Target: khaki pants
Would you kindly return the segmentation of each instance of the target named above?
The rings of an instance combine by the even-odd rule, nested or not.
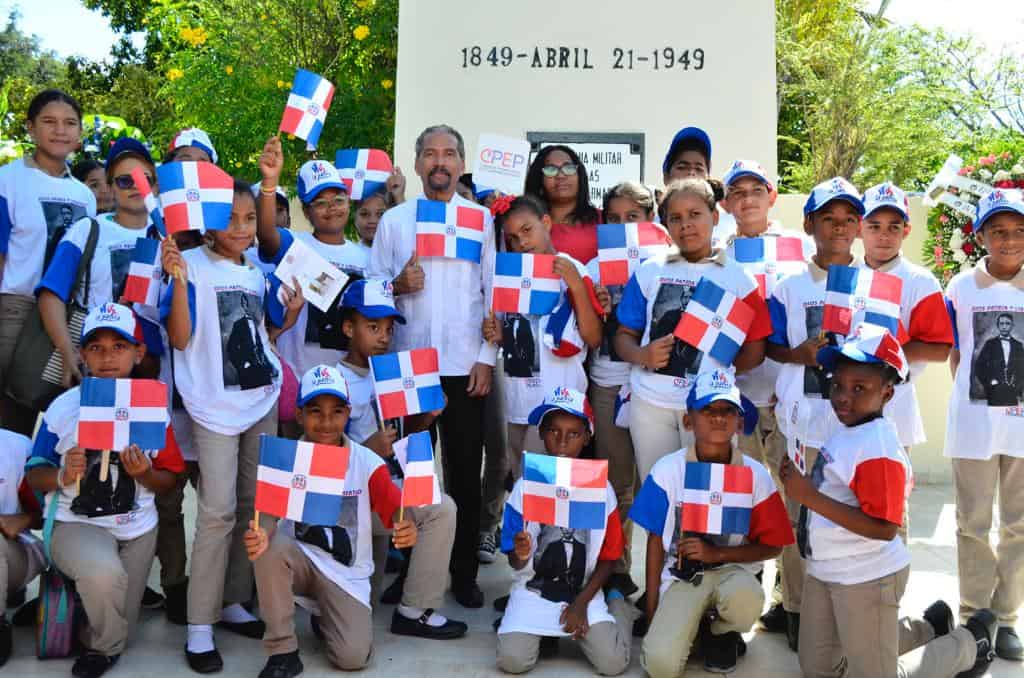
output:
[[[412,550],[403,590],[402,604],[411,607],[424,609],[441,607],[448,580],[448,566],[455,534],[456,508],[453,500],[447,494],[441,494],[441,504],[404,508],[404,517],[417,526],[417,541]],[[382,586],[388,547],[391,531],[385,528],[377,514],[373,512],[373,545],[374,571],[371,577],[372,588],[371,601],[377,600]]]
[[[29,315],[34,312],[36,301],[34,297],[9,294],[0,294],[0,424],[4,428],[32,437],[38,413],[6,397],[6,373],[13,356],[20,333]]]
[[[609,603],[609,610],[615,619],[615,623],[603,622],[591,626],[585,636],[578,642],[580,649],[591,663],[597,673],[603,675],[618,675],[624,672],[629,665],[632,640],[632,614],[627,600],[619,598]],[[518,674],[530,671],[538,661],[541,636],[527,633],[514,632],[497,634],[497,663],[500,670],[509,673]]]
[[[344,670],[356,670],[365,667],[369,660],[372,647],[372,626],[371,609],[343,590],[320,572],[301,549],[295,539],[279,532],[272,537],[268,550],[253,564],[260,601],[261,616],[266,624],[264,647],[267,654],[272,655],[292,652],[298,649],[294,621],[295,595],[307,596],[316,600],[321,613],[320,626],[324,634],[327,658],[335,666]]]
[[[926,678],[951,677],[973,666],[977,654],[974,636],[966,628],[958,627],[945,636],[936,639],[932,626],[922,619],[898,618],[899,604],[909,577],[909,566],[899,571],[876,580],[850,585],[826,583],[808,575],[805,583],[799,642],[799,659],[803,675],[812,678],[824,677],[865,678]]]
[[[491,390],[485,398],[484,409],[484,468],[483,472],[480,533],[493,533],[501,522],[506,491],[505,484],[509,469],[504,396],[504,383],[500,361],[496,368]]]
[[[132,540],[118,541],[105,529],[90,524],[58,521],[54,527],[51,544],[52,559],[57,568],[74,581],[89,622],[82,632],[82,642],[86,648],[107,656],[117,655],[124,651],[130,630],[137,624],[141,601],[154,556],[157,530],[152,530]]]
[[[184,519],[182,508],[186,484],[191,484],[194,490],[198,486],[199,470],[198,462],[189,461],[185,463],[186,471],[178,475],[174,487],[169,491],[154,497],[158,515],[158,523],[156,555],[160,563],[160,578],[161,586],[165,591],[170,587],[182,584],[186,581],[186,545]]]
[[[659,407],[643,400],[634,393],[631,401],[630,418],[630,434],[633,444],[640,484],[642,484],[656,462],[663,457],[684,447],[689,447],[693,442],[693,435],[683,427],[683,411]]]
[[[996,455],[987,460],[953,459],[953,470],[956,501],[958,568],[960,592],[960,616],[966,618],[978,609],[989,608],[996,613],[1001,626],[1011,626],[1016,622],[1019,608],[1024,600],[1024,458]],[[993,501],[997,486],[1000,518],[999,543],[994,550],[989,541],[989,533],[993,519]]]
[[[592,382],[589,388],[588,396],[593,410],[595,423],[595,453],[597,458],[609,460],[608,479],[614,489],[623,530],[624,542],[623,556],[615,563],[615,572],[629,574],[632,562],[631,555],[632,522],[627,519],[633,503],[637,481],[636,463],[632,441],[629,431],[615,425],[615,402],[621,387],[605,387]]]
[[[40,572],[40,564],[35,558],[31,558],[25,544],[16,539],[10,539],[0,536],[0,620],[4,619],[4,610],[9,592],[24,589]]]
[[[761,462],[770,472],[777,489],[781,492],[782,485],[778,473],[782,458],[786,455],[786,439],[778,428],[774,410],[774,406],[763,406],[757,408],[758,414],[758,423],[752,435],[740,435],[738,446],[743,453]],[[783,558],[781,554],[775,561],[779,578],[782,582],[784,567]],[[780,597],[775,595],[776,587],[772,587],[774,602],[782,602]]]
[[[219,622],[222,601],[237,602],[248,600],[251,596],[253,584],[253,572],[244,547],[243,536],[253,516],[260,434],[275,435],[277,428],[277,408],[275,404],[264,417],[243,433],[231,436],[214,432],[193,421],[193,434],[199,453],[199,477],[196,531],[192,550],[191,569],[194,574],[188,581],[188,624],[207,625]],[[261,526],[271,527],[276,520],[262,513]]]
[[[721,568],[704,572],[701,583],[696,586],[689,582],[673,581],[661,596],[657,610],[642,644],[642,665],[652,678],[671,678],[682,675],[702,618],[709,608],[716,608],[719,616],[711,625],[711,632],[717,636],[734,631],[742,633],[749,631],[760,615],[764,602],[764,593],[761,584],[751,572],[737,565],[727,565]]]

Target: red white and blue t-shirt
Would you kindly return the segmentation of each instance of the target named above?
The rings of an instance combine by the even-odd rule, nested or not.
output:
[[[321,573],[340,588],[371,609],[370,593],[371,589],[370,578],[374,570],[372,539],[372,513],[376,513],[385,527],[389,529],[393,526],[392,519],[401,502],[401,493],[392,480],[387,467],[378,455],[360,444],[348,440],[343,444],[349,447],[349,463],[345,478],[340,518],[336,526],[329,527],[298,524],[290,520],[282,520],[276,529],[296,539],[300,548]]]
[[[513,581],[508,604],[497,633],[526,633],[545,636],[568,636],[559,620],[566,605],[576,598],[574,593],[586,586],[599,561],[617,561],[621,556],[625,545],[613,487],[607,483],[605,503],[606,524],[604,529],[569,529],[530,521],[525,528],[531,538],[532,551],[523,568],[513,572]],[[523,480],[519,479],[515,484],[505,506],[502,530],[501,551],[508,554],[514,551],[514,537],[524,529],[523,508]],[[592,625],[603,622],[615,622],[607,607],[605,597],[599,593],[592,598],[587,607],[587,622]]]
[[[629,514],[629,518],[649,532],[651,536],[661,536],[666,556],[661,578],[661,592],[665,591],[672,582],[679,580],[672,571],[676,566],[678,545],[681,538],[680,523],[683,508],[685,467],[688,462],[697,462],[694,452],[684,448],[659,459],[645,480]],[[794,537],[785,506],[767,469],[757,461],[734,450],[733,463],[739,462],[752,470],[753,480],[752,506],[748,533],[744,535],[707,535],[711,540],[723,546],[736,546],[753,543],[782,547],[794,543]],[[763,563],[735,563],[728,566],[742,567],[756,574],[763,568]]]
[[[87,470],[80,483],[80,491],[76,492],[75,484],[47,493],[46,501],[58,500],[56,520],[63,522],[78,522],[93,525],[108,530],[114,538],[123,541],[134,539],[157,527],[157,514],[153,492],[131,477],[122,468],[117,450],[111,451],[108,480],[104,482],[99,480],[102,453],[98,450],[86,450]],[[40,465],[62,468],[64,455],[77,445],[77,434],[80,404],[80,387],[75,387],[60,395],[43,414],[41,425],[36,435],[29,467]],[[184,472],[185,466],[169,423],[166,444],[162,450],[143,450],[156,470],[165,470],[175,474]]]
[[[911,464],[892,422],[882,416],[865,423],[851,427],[842,426],[820,450],[810,476],[818,491],[837,502],[856,507],[869,516],[898,525],[902,524],[906,499],[913,485]],[[801,540],[801,552],[807,563],[807,574],[822,581],[841,584],[854,584],[877,579],[901,570],[910,564],[910,553],[899,534],[887,541],[863,537],[810,510],[805,510],[801,518],[800,535],[806,529],[806,544]]]
[[[706,278],[737,297],[753,309],[755,316],[744,343],[765,339],[773,330],[767,307],[754,278],[735,263],[728,260],[724,250],[717,250],[711,257],[696,263],[691,263],[675,254],[659,255],[643,262],[628,282],[617,312],[618,324],[642,334],[640,346],[673,333],[700,280]],[[676,339],[668,366],[655,371],[650,371],[638,365],[632,365],[630,383],[633,397],[663,408],[685,410],[685,401],[696,375],[704,371],[727,366],[698,350]]]

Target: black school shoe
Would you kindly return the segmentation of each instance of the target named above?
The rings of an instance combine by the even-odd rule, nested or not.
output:
[[[252,639],[262,639],[266,628],[265,623],[261,620],[256,620],[245,622],[238,622],[218,621],[215,626]]]
[[[950,607],[942,600],[937,600],[924,611],[923,618],[933,627],[936,637],[940,637],[948,634],[955,626],[955,621],[953,613]]]
[[[189,666],[195,673],[205,674],[218,672],[223,669],[223,661],[219,652],[216,648],[210,651],[194,653],[188,651],[186,646],[185,653],[186,659]]]
[[[396,605],[400,603],[404,592],[405,576],[401,574],[383,591],[380,597],[380,603],[387,605]]]
[[[995,653],[999,658],[1010,661],[1020,661],[1024,660],[1024,646],[1013,627],[1005,626],[1001,626],[998,630],[995,645]]]
[[[0,667],[6,664],[12,652],[13,644],[13,629],[10,623],[0,614]]]
[[[704,643],[704,664],[705,670],[715,673],[728,673],[735,670],[738,656],[738,640],[742,640],[737,632],[730,632],[720,635],[708,634]]]
[[[468,629],[467,624],[449,618],[442,626],[432,626],[426,622],[435,610],[428,607],[420,618],[411,619],[401,614],[398,610],[394,610],[390,628],[391,634],[417,637],[436,640],[445,640],[459,638],[465,635]]]
[[[766,612],[759,618],[760,625],[765,632],[772,633],[785,633],[787,629],[787,623],[786,612],[781,603],[776,603]]]
[[[298,650],[288,653],[276,654],[269,657],[265,666],[259,674],[259,678],[292,678],[299,675],[303,672],[304,668],[299,656]]]
[[[141,603],[141,608],[149,610],[155,610],[162,609],[165,604],[165,597],[148,586],[145,588]]]
[[[956,678],[975,678],[984,674],[995,655],[993,647],[993,632],[996,626],[996,618],[993,612],[987,609],[982,609],[974,613],[968,620],[964,626],[969,630],[975,639],[976,645],[976,659],[974,665],[969,669],[957,674]]]
[[[107,656],[90,651],[85,651],[77,658],[72,667],[71,674],[78,678],[97,678],[102,675],[116,664],[120,655]]]
[[[474,609],[483,607],[484,603],[484,594],[475,580],[471,582],[452,587],[453,596],[460,605],[467,608]]]

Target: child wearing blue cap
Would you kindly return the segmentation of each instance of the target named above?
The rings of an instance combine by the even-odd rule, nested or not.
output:
[[[376,453],[387,465],[393,481],[400,486],[404,477],[391,445],[397,438],[428,429],[440,414],[440,410],[407,417],[403,420],[381,421],[377,407],[374,383],[369,364],[369,357],[389,353],[394,322],[405,324],[405,318],[395,309],[391,281],[376,279],[354,281],[345,291],[340,302],[342,313],[342,330],[349,341],[349,350],[337,367],[348,384],[351,413],[346,430],[348,437]],[[456,512],[455,504],[447,494],[442,494],[440,504],[408,508],[405,515],[416,525],[419,535],[415,549],[403,563],[403,570],[381,598],[381,602],[397,605],[390,628],[393,633],[435,639],[451,639],[465,635],[467,624],[447,618],[435,610],[442,605],[455,530]],[[374,595],[379,594],[384,575],[389,533],[378,519],[373,520],[374,574],[371,580]]]
[[[319,609],[318,624],[328,661],[340,670],[359,670],[368,664],[372,649],[373,626],[371,617],[370,578],[374,570],[371,539],[371,516],[376,515],[386,529],[390,529],[397,547],[412,547],[417,541],[417,527],[407,515],[400,521],[401,492],[392,481],[386,463],[376,454],[345,435],[351,409],[347,384],[337,368],[319,364],[302,376],[297,403],[297,419],[304,430],[303,440],[316,444],[348,448],[348,459],[340,518],[337,525],[323,526],[281,520],[275,528],[250,522],[244,538],[249,557],[254,563],[261,615],[268,626],[262,641],[269,660],[259,675],[263,678],[291,678],[303,672],[294,623],[296,596],[313,597]]]
[[[961,618],[976,610],[989,607],[998,615],[999,628],[994,650],[1001,658],[1018,661],[1024,660],[1024,649],[1014,628],[1024,597],[1024,541],[1011,535],[1024,535],[1024,493],[1021,489],[1024,472],[1024,278],[1024,196],[1019,190],[997,189],[980,199],[974,226],[977,240],[988,252],[972,270],[963,270],[951,280],[945,293],[957,343],[949,358],[954,374],[954,386],[948,414],[945,454],[952,458],[957,510],[958,560]],[[989,534],[993,524],[992,499],[998,486],[1000,537],[996,550],[990,545]]]
[[[898,533],[912,479],[911,465],[893,423],[883,416],[883,406],[893,398],[895,385],[908,377],[908,363],[898,341],[884,329],[862,323],[841,347],[827,346],[818,351],[817,362],[831,374],[830,404],[841,425],[816,455],[810,476],[805,476],[787,456],[779,470],[788,497],[802,505],[797,537],[806,568],[801,610],[799,660],[804,676],[835,675],[836,656],[842,656],[846,677],[867,678],[882,676],[971,677],[981,675],[991,660],[995,615],[986,609],[976,611],[963,627],[955,628],[951,609],[941,599],[929,606],[921,619],[899,618],[899,604],[909,577],[910,552]]]
[[[535,666],[542,651],[542,642],[566,637],[576,641],[596,672],[602,675],[618,675],[628,667],[630,658],[632,610],[620,591],[611,588],[606,599],[602,592],[624,547],[620,517],[611,483],[605,482],[605,523],[602,529],[574,529],[523,521],[524,479],[520,478],[515,484],[505,506],[501,547],[514,571],[514,579],[505,613],[498,628],[497,664],[501,670],[510,673],[525,673]],[[531,411],[528,421],[539,428],[546,455],[576,459],[593,435],[593,413],[583,393],[566,387],[556,387],[546,395],[542,403]]]
[[[276,135],[267,141],[259,161],[262,178],[258,203],[258,241],[261,261],[277,266],[293,242],[300,240],[348,276],[364,277],[368,255],[358,245],[347,240],[345,231],[351,208],[347,188],[333,164],[323,160],[309,160],[300,167],[297,179],[298,196],[303,205],[303,212],[313,228],[313,232],[293,231],[276,226],[276,192],[284,160],[280,140]],[[336,364],[346,346],[340,325],[340,310],[335,305],[325,312],[307,303],[301,310],[294,326],[277,337],[276,345],[281,356],[298,376],[317,364]],[[275,276],[270,278],[275,295],[280,284]]]
[[[647,673],[655,678],[683,675],[688,656],[696,649],[704,651],[705,669],[719,673],[734,670],[741,642],[740,634],[751,629],[763,607],[764,594],[757,576],[766,560],[776,557],[783,546],[794,542],[786,512],[769,471],[732,445],[733,436],[744,429],[744,409],[752,406],[742,398],[731,370],[715,369],[700,373],[687,397],[687,411],[683,418],[685,427],[694,434],[695,443],[659,459],[643,483],[629,517],[649,533],[646,566],[646,618],[649,624],[643,643],[642,662]],[[686,465],[696,462],[750,467],[752,480],[749,528],[745,534],[712,535],[681,531]],[[709,627],[704,619],[710,608],[717,608],[717,616]]]
[[[46,495],[47,521],[53,525],[49,553],[56,568],[73,580],[89,622],[81,637],[85,648],[72,667],[72,674],[84,678],[97,678],[116,664],[138,619],[142,597],[156,548],[157,518],[154,495],[170,490],[185,467],[169,425],[163,450],[141,450],[135,445],[110,452],[108,480],[100,480],[101,450],[84,450],[76,443],[81,393],[76,386],[58,397],[45,412],[27,466],[26,478],[33,490]],[[91,310],[83,324],[80,353],[89,376],[107,379],[130,379],[146,351],[136,316],[129,308],[107,302]]]
[[[858,190],[845,178],[837,177],[816,185],[804,205],[804,232],[814,240],[816,251],[810,259],[805,273],[788,277],[779,283],[768,301],[773,331],[768,340],[767,357],[782,364],[776,383],[776,420],[788,446],[802,448],[809,468],[834,425],[835,420],[828,402],[829,381],[817,360],[817,350],[834,339],[822,332],[827,276],[829,265],[860,266],[863,262],[851,253],[852,244],[859,233],[864,207]],[[799,636],[800,604],[804,575],[804,564],[796,548],[792,546],[783,549],[781,575],[783,607],[787,615],[786,630],[790,647],[796,652]],[[794,502],[786,502],[791,521],[795,525],[799,508]]]

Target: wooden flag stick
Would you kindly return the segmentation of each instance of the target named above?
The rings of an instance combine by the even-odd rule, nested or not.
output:
[[[401,523],[404,517],[404,481],[401,491],[401,499],[399,511],[399,515],[398,522]]]
[[[260,512],[257,508],[257,510],[254,510],[254,523],[257,530],[259,529],[260,516]]]
[[[108,478],[110,458],[111,450],[103,450],[101,454],[101,465],[99,479],[102,482],[106,482]]]

